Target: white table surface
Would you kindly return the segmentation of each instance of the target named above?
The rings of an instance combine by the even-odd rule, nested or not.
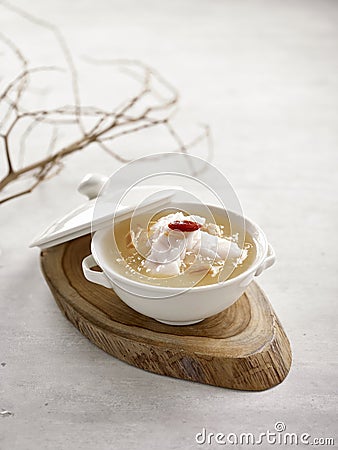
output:
[[[258,433],[274,429],[275,422],[283,420],[289,432],[308,433],[313,437],[335,437],[337,442],[337,193],[338,95],[338,3],[332,0],[252,1],[112,1],[104,0],[76,2],[31,0],[29,11],[52,21],[62,29],[75,54],[93,54],[104,57],[135,57],[154,65],[178,87],[183,96],[183,107],[193,120],[207,122],[212,126],[215,142],[215,164],[223,170],[237,191],[246,214],[262,226],[276,250],[279,262],[259,280],[269,297],[291,341],[294,361],[290,374],[280,386],[265,392],[247,393],[206,386],[150,374],[112,358],[89,342],[61,315],[40,272],[38,249],[28,249],[29,241],[52,220],[82,202],[75,186],[87,171],[110,174],[119,164],[95,148],[70,157],[62,174],[42,185],[29,196],[15,200],[1,207],[0,314],[0,395],[0,409],[11,411],[13,416],[0,416],[0,449],[26,449],[189,449],[202,447],[195,444],[195,435],[205,427],[208,432]],[[32,53],[43,58],[48,56],[48,42],[39,41],[21,25],[16,17],[0,7],[1,28],[32,44]],[[28,8],[25,0],[17,0],[16,4]]]

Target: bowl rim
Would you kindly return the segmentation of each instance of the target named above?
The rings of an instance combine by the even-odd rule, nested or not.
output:
[[[253,264],[248,267],[245,271],[234,277],[218,283],[208,285],[187,287],[174,287],[154,285],[133,280],[116,272],[110,265],[104,263],[100,258],[96,248],[96,242],[106,233],[111,231],[111,228],[106,228],[96,231],[92,237],[91,244],[91,252],[97,264],[113,284],[115,283],[114,278],[130,285],[144,289],[165,291],[176,292],[188,291],[192,290],[195,292],[217,289],[237,283],[256,270],[262,264],[263,264],[268,252],[268,242],[265,234],[261,228],[252,220],[231,210],[226,210],[227,214],[239,217],[252,226],[261,239],[254,239],[256,244],[263,245],[263,250],[261,256],[256,259]],[[198,206],[198,203],[190,202],[177,202],[174,206],[186,205],[188,204]],[[225,209],[212,204],[205,204],[205,206],[215,209],[223,210]],[[109,275],[111,271],[113,275]],[[253,237],[251,233],[249,234]]]

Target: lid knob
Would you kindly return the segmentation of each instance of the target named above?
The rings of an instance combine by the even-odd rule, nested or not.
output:
[[[101,189],[108,179],[108,177],[104,175],[100,174],[94,174],[90,173],[85,175],[80,183],[77,188],[78,192],[85,196],[90,200],[97,197]]]

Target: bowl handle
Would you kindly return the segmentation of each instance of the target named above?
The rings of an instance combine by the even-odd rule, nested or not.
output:
[[[265,259],[261,265],[258,268],[255,273],[255,277],[256,276],[260,275],[263,271],[270,267],[275,263],[276,259],[276,255],[274,250],[270,243],[269,245],[268,243],[268,248],[267,255]]]
[[[93,267],[98,265],[91,254],[90,255],[84,258],[82,262],[82,267],[83,273],[86,279],[91,282],[101,285],[108,288],[112,288],[112,286],[109,280],[105,274],[102,271],[100,272],[92,270],[92,266]]]

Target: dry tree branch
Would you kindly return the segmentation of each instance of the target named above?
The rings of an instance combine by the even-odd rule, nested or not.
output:
[[[10,40],[7,36],[0,32],[0,39],[17,57],[21,64],[22,70],[24,73],[27,72],[28,62],[19,48],[15,44],[12,40]],[[20,81],[19,86],[17,90],[16,97],[14,102],[12,102],[5,115],[3,119],[3,123],[7,121],[10,116],[12,109],[16,107],[19,102],[22,95],[25,87],[27,83],[26,76],[23,76]],[[1,95],[1,99],[4,94],[6,98],[6,89],[5,93]]]
[[[3,146],[7,168],[7,172],[0,181],[0,192],[19,179],[26,177],[31,181],[31,186],[0,199],[1,204],[30,192],[42,182],[60,171],[65,157],[94,144],[120,162],[124,163],[129,161],[128,157],[121,155],[112,149],[110,144],[116,139],[148,129],[164,127],[175,142],[174,151],[186,152],[205,139],[211,150],[211,139],[209,127],[204,127],[203,133],[188,143],[184,142],[172,123],[172,118],[178,106],[179,96],[177,91],[161,74],[151,67],[137,60],[118,59],[114,60],[99,60],[87,57],[88,62],[104,65],[114,65],[125,72],[138,82],[139,88],[137,93],[112,109],[107,110],[96,106],[86,106],[81,104],[77,71],[69,48],[61,32],[53,25],[32,15],[23,10],[4,1],[0,0],[0,5],[17,14],[24,19],[51,32],[54,36],[63,55],[70,74],[74,103],[47,109],[31,109],[23,106],[22,97],[28,91],[31,80],[37,73],[44,73],[51,70],[63,70],[57,67],[49,66],[31,67],[28,60],[14,43],[0,32],[0,42],[8,48],[19,63],[21,70],[5,87],[0,94],[0,111],[5,110],[4,116],[0,119],[0,142]],[[51,126],[50,139],[43,158],[28,164],[24,164],[27,142],[32,133],[41,126]],[[61,144],[59,140],[63,127],[72,124],[77,126],[79,135],[76,139],[66,144]],[[19,139],[18,163],[14,164],[11,143],[13,135]],[[91,125],[85,130],[84,119],[92,120]],[[24,130],[18,131],[21,125]]]
[[[50,31],[54,36],[59,45],[68,67],[70,71],[73,92],[76,111],[76,120],[77,120],[81,130],[84,131],[79,110],[81,104],[80,99],[80,94],[78,82],[78,77],[76,67],[70,50],[66,41],[64,37],[58,28],[54,25],[42,19],[37,17],[18,7],[13,5],[5,0],[1,0],[0,3],[2,5],[7,9],[12,11],[18,15],[32,23],[45,29]]]

